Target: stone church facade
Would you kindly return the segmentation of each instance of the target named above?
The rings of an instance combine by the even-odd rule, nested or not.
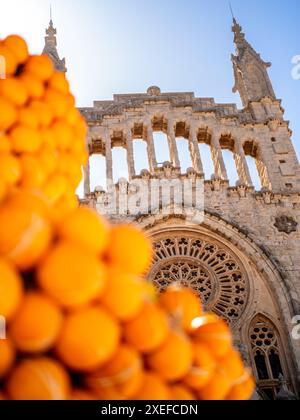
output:
[[[91,156],[97,154],[105,156],[107,181],[113,179],[112,151],[114,147],[123,147],[127,153],[129,180],[119,180],[115,190],[118,198],[122,197],[122,212],[117,211],[112,218],[118,221],[129,220],[139,225],[153,241],[155,257],[148,277],[161,291],[174,281],[194,288],[208,308],[225,318],[232,326],[236,344],[255,373],[262,398],[273,399],[280,392],[300,394],[300,341],[294,333],[296,323],[295,319],[300,313],[300,168],[291,139],[291,132],[280,101],[276,97],[267,70],[270,64],[265,62],[246,40],[241,27],[234,18],[233,29],[236,52],[232,57],[235,83],[234,92],[239,92],[244,107],[240,110],[235,104],[217,104],[212,98],[198,98],[192,93],[162,93],[158,87],[150,87],[146,93],[115,95],[113,101],[95,101],[93,107],[80,109],[89,127],[87,145]],[[195,186],[199,180],[204,192],[203,208],[198,208],[194,196],[196,187],[192,187],[188,207],[177,213],[174,198],[166,212],[162,190],[155,191],[161,199],[154,211],[143,207],[133,215],[126,211],[126,206],[140,187],[147,190],[153,180],[188,180]],[[108,204],[110,199],[108,191],[101,188],[90,191],[90,166],[84,167],[84,204],[99,209]],[[52,58],[58,70],[66,72],[65,61],[60,59],[56,47],[56,32],[51,21],[47,34],[44,52]],[[136,174],[133,141],[138,139],[146,143],[149,165],[149,169]],[[168,139],[170,161],[158,164],[153,132],[164,132]],[[188,141],[193,167],[182,172],[176,140],[179,136]],[[223,150],[230,150],[233,154],[239,179],[235,187],[230,187],[223,155]],[[214,166],[214,174],[211,179],[205,179],[202,158],[199,146],[202,142],[209,146]],[[255,161],[262,187],[258,192],[254,187],[247,156]],[[203,219],[199,224],[190,215],[191,209],[194,215],[201,212]],[[183,197],[177,191],[176,205]],[[120,210],[120,199],[115,209]]]

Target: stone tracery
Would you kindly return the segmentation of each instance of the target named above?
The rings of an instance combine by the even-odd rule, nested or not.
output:
[[[218,244],[205,239],[205,240],[191,234],[178,234],[181,235],[162,237],[154,240],[155,259],[149,277],[162,292],[168,285],[174,282],[178,282],[186,286],[192,287],[201,297],[205,303],[208,310],[212,310],[228,320],[229,322],[234,323],[240,318],[247,304],[249,289],[247,277],[235,256],[228,251],[224,249]]]

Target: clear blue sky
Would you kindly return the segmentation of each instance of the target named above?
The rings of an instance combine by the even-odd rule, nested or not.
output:
[[[228,0],[51,0],[53,7],[53,19],[58,31],[59,53],[66,57],[69,77],[79,106],[91,106],[94,99],[110,99],[114,93],[144,92],[151,84],[159,85],[163,91],[194,91],[197,96],[214,97],[217,102],[236,102],[240,106],[239,96],[232,93],[233,74],[230,56],[234,49]],[[299,30],[300,0],[231,0],[236,17],[243,26],[247,39],[265,60],[274,63],[269,73],[277,96],[282,99],[287,119],[291,121],[291,127],[294,132],[293,141],[300,157],[300,122],[299,113],[300,81],[292,80],[292,56],[300,55]],[[19,33],[27,39],[33,52],[40,52],[43,47],[44,30],[49,20],[49,0],[1,0],[0,31],[1,37],[13,32]]]

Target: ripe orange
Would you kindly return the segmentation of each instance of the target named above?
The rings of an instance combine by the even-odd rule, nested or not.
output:
[[[65,319],[60,338],[57,345],[57,352],[62,361],[73,370],[87,372],[92,371],[100,367],[110,359],[116,351],[118,347],[120,338],[120,328],[117,322],[105,311],[97,307],[89,307],[68,315]]]
[[[108,226],[98,214],[93,210],[81,207],[72,212],[59,228],[59,233],[61,237],[76,243],[90,251],[100,256],[104,251],[108,242]]]
[[[87,385],[98,394],[104,390],[113,389],[113,391],[122,395],[126,398],[132,398],[138,391],[141,386],[143,378],[143,368],[142,370],[143,363],[137,351],[129,346],[123,344],[117,351],[113,358],[111,359],[99,370],[87,377]]]
[[[166,384],[156,373],[151,372],[147,372],[144,376],[140,389],[133,399],[135,400],[150,401],[165,401],[171,399],[171,393]]]
[[[65,74],[61,72],[55,72],[52,76],[48,83],[49,86],[54,89],[63,94],[68,94],[70,90],[70,86],[69,83],[66,78]]]
[[[18,62],[18,64],[24,64],[27,60],[29,56],[29,53],[27,45],[23,38],[17,35],[9,35],[4,41],[4,45],[9,49],[10,49],[13,54],[16,58]]]
[[[148,362],[151,368],[157,372],[162,378],[168,381],[177,381],[182,379],[189,371],[192,365],[193,359],[193,353],[191,343],[188,338],[188,337],[180,333],[172,331],[166,340],[159,349],[158,349],[148,357]]]
[[[255,389],[255,382],[252,376],[249,372],[250,371],[245,370],[244,375],[237,381],[234,384],[226,398],[226,400],[235,401],[240,401],[247,400],[251,399]]]
[[[211,378],[204,388],[201,389],[198,393],[199,398],[202,400],[209,401],[220,400],[224,400],[228,394],[230,390],[232,385],[232,381],[228,377],[222,369],[216,368],[216,369]]]
[[[52,230],[48,218],[48,214],[49,210],[43,198],[37,195],[27,192],[20,192],[11,196],[0,208],[0,254],[6,257],[22,270],[27,270],[37,263],[48,247],[52,236]],[[15,223],[10,223],[12,219]]]
[[[33,100],[29,105],[30,110],[35,113],[41,127],[45,128],[49,127],[54,118],[54,115],[52,111],[50,106],[43,102],[38,100]],[[52,136],[54,136],[55,137],[53,132],[51,132]]]
[[[59,199],[61,199],[63,195],[67,192],[69,187],[67,179],[62,175],[58,174],[53,174],[46,182],[42,190],[45,195],[49,200],[52,205],[56,203]]]
[[[217,318],[214,322],[214,315],[211,319],[208,314],[208,323],[205,323],[205,317],[202,319],[204,320],[203,325],[193,331],[196,342],[204,345],[208,347],[214,357],[221,358],[226,355],[232,346],[232,335],[229,327],[226,322]],[[201,321],[201,318],[198,319]]]
[[[8,262],[1,258],[0,259],[0,315],[8,321],[14,316],[20,304],[22,298],[23,290],[22,284],[22,280],[17,272]]]
[[[0,55],[1,59],[3,56],[4,60],[4,66],[5,64],[4,72],[6,77],[14,75],[16,73],[18,66],[18,62],[17,58],[13,53],[10,48],[9,48],[2,42],[0,42]],[[2,60],[1,62],[1,74],[3,70],[2,67]]]
[[[169,328],[167,316],[163,310],[153,303],[149,302],[146,302],[136,318],[124,325],[124,336],[126,340],[142,353],[149,353],[155,350],[164,343],[169,333]]]
[[[192,393],[192,391],[183,385],[177,384],[178,385],[174,385],[170,386],[171,400],[178,401],[189,401],[196,400],[196,396]]]
[[[10,133],[10,137],[12,145],[13,150],[17,153],[33,153],[37,151],[40,147],[42,143],[42,139],[39,133],[35,130],[28,126],[20,124],[14,127]]]
[[[37,276],[40,287],[59,304],[67,308],[72,308],[88,304],[99,296],[102,292],[105,286],[105,272],[103,264],[98,260],[96,256],[89,252],[84,248],[76,244],[69,241],[62,241],[52,248],[47,254],[39,266]]]
[[[5,339],[7,340],[0,340],[0,381],[8,373],[12,366],[14,362],[15,358],[15,349],[13,343],[10,339]]]
[[[143,282],[139,279],[131,275],[125,274],[120,270],[112,269],[107,271],[107,283],[101,301],[108,310],[121,321],[126,322],[134,319],[142,308],[144,303],[143,294],[144,294],[143,287]]]
[[[3,134],[0,134],[0,154],[5,153],[9,153],[11,150],[11,146],[10,141],[8,136]]]
[[[27,108],[23,108],[19,109],[18,118],[18,122],[22,125],[28,126],[30,128],[37,130],[39,125],[39,121],[37,116],[35,112],[29,107],[25,107]]]
[[[194,344],[193,348],[194,352],[194,360],[192,368],[184,379],[184,383],[191,388],[195,390],[199,390],[205,386],[210,380],[215,370],[216,363],[211,353],[206,346],[199,344]]]
[[[68,399],[70,390],[70,381],[67,373],[61,365],[52,359],[44,358],[40,358],[36,359],[30,359],[22,361],[12,372],[7,384],[7,388],[9,395],[12,400],[66,400]]]
[[[21,168],[20,163],[18,159],[12,155],[8,153],[0,153],[0,177],[2,181],[10,187],[11,187],[17,184],[21,177]]]
[[[229,351],[223,358],[219,360],[219,366],[225,373],[228,378],[233,382],[237,381],[240,378],[244,375],[244,365],[240,355],[236,350],[232,348]]]
[[[167,291],[162,294],[160,298],[160,303],[165,310],[171,315],[174,320],[188,332],[192,329],[192,322],[195,318],[200,317],[203,312],[203,309],[200,302],[200,298],[191,290],[187,288],[184,288],[177,284],[176,284],[169,287]]]
[[[0,98],[0,132],[9,129],[17,120],[17,112],[16,108],[12,103],[1,97]],[[1,56],[1,52],[0,50],[0,54]]]
[[[71,105],[69,102],[67,97],[56,90],[48,87],[45,92],[44,96],[44,100],[47,105],[49,106],[53,114],[56,118],[63,118],[65,114],[73,104]]]
[[[10,326],[10,335],[17,347],[20,351],[33,353],[46,352],[53,346],[58,337],[62,324],[62,314],[56,305],[47,297],[37,292],[31,292],[26,294],[18,311]]]
[[[33,99],[39,99],[43,96],[44,92],[44,86],[42,81],[36,78],[32,75],[29,73],[24,73],[20,75],[19,79],[26,90],[29,97]]]
[[[120,225],[112,228],[110,238],[109,249],[108,247],[107,255],[109,264],[113,266],[119,267],[125,272],[138,275],[142,274],[150,267],[152,252],[150,243],[143,233],[134,227],[129,225]],[[130,248],[128,245],[130,240]]]
[[[44,55],[40,55],[42,56],[30,56],[26,63],[25,68],[25,72],[31,74],[36,78],[44,82],[44,81],[48,81],[50,79],[54,72],[54,68],[53,64],[51,60],[48,56]]]
[[[71,396],[70,400],[77,401],[89,401],[95,400],[99,399],[88,390],[80,389],[76,389],[71,392]]]
[[[20,157],[19,161],[20,161],[22,175],[21,180],[21,186],[24,188],[32,189],[41,187],[44,183],[46,179],[46,174],[43,167],[41,163],[35,155],[25,154]]]
[[[74,135],[72,127],[67,123],[63,120],[56,120],[53,124],[51,128],[55,136],[58,147],[62,150],[68,150],[70,147],[73,139],[73,135]]]
[[[28,99],[28,94],[26,89],[22,83],[21,81],[16,78],[12,77],[10,77],[3,80],[0,80],[0,92],[1,96],[17,106],[24,106]]]

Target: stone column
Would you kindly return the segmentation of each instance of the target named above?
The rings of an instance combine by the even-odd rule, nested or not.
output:
[[[237,140],[236,139],[235,146],[235,151],[234,156],[238,174],[239,176],[240,183],[247,186],[253,186],[252,181],[250,173],[245,154],[241,141]]]
[[[157,168],[157,161],[155,148],[153,134],[153,130],[151,121],[147,123],[147,148],[149,164],[149,168],[151,173],[154,173],[156,168]]]
[[[228,178],[228,177],[224,161],[220,144],[220,137],[218,133],[213,133],[211,142],[211,146],[212,156],[214,164],[215,170],[215,177],[225,180],[229,179]]]
[[[110,133],[108,129],[107,129],[105,133],[105,139],[106,159],[106,174],[107,182],[111,183],[113,180],[113,168],[112,149],[112,143]]]
[[[168,120],[168,126],[167,133],[169,148],[170,156],[170,160],[174,167],[180,168],[180,163],[176,141],[176,138],[174,126],[174,122],[172,119]]]
[[[201,158],[198,141],[196,127],[195,125],[192,121],[190,124],[189,146],[189,148],[194,169],[197,173],[204,174],[203,164]]]
[[[84,168],[84,193],[85,197],[87,197],[89,196],[91,192],[90,185],[90,162],[89,158],[91,157],[88,157],[88,160],[86,165]]]
[[[126,130],[125,134],[126,138],[127,160],[128,167],[129,181],[131,181],[136,174],[135,172],[134,155],[133,144],[132,131],[130,127],[129,126]]]

